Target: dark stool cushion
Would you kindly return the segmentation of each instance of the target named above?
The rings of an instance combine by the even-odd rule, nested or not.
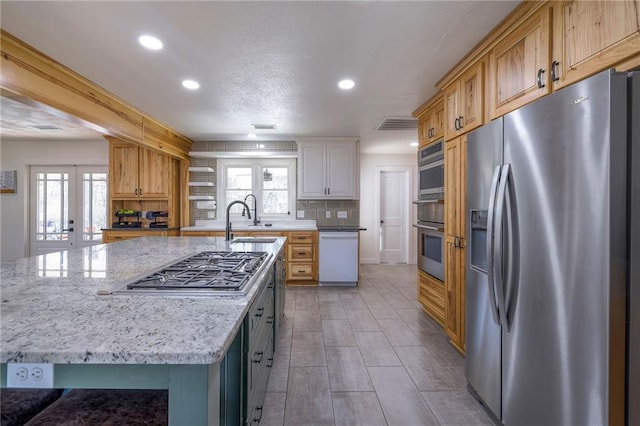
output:
[[[15,426],[22,425],[52,403],[62,395],[63,389],[33,389],[11,388],[0,389],[0,422],[1,426]]]
[[[107,390],[75,389],[64,396],[28,422],[27,426],[50,426],[87,425],[115,426],[130,425],[160,426],[168,424],[168,392],[164,390]]]

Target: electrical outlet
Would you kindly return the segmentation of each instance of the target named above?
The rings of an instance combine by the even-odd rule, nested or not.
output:
[[[303,218],[305,217],[305,213],[304,210],[297,210],[297,218]]]
[[[327,219],[331,218],[331,211],[326,211],[326,217]]]
[[[53,364],[47,363],[7,363],[7,387],[26,388],[53,388],[54,384],[54,373]]]
[[[344,219],[348,217],[347,211],[338,211],[337,214],[337,218],[341,218]]]

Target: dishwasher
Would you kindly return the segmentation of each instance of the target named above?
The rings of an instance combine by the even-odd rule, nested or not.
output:
[[[344,231],[333,232],[321,231],[319,234],[319,286],[356,286],[358,281],[358,267],[359,263],[358,254],[358,232]]]

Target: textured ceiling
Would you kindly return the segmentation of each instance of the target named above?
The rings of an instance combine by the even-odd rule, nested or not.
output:
[[[208,1],[116,2],[4,1],[0,2],[0,16],[2,28],[193,140],[242,140],[250,132],[252,123],[275,123],[278,129],[258,132],[259,140],[292,139],[298,136],[360,136],[363,153],[415,153],[407,144],[417,139],[417,131],[374,131],[384,117],[405,117],[436,92],[434,84],[519,3],[494,1],[388,2],[312,2],[220,2]],[[136,37],[145,32],[163,39],[165,46],[160,52],[147,51],[137,44]],[[343,77],[355,79],[356,87],[350,92],[340,91],[335,84]],[[180,83],[185,77],[200,81],[201,89],[193,92],[183,89]]]

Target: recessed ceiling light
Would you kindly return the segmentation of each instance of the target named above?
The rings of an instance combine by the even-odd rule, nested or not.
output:
[[[186,88],[191,90],[195,90],[199,88],[200,88],[200,84],[197,82],[193,80],[183,80],[182,85]]]
[[[413,142],[409,144],[411,145],[409,146],[413,147],[417,147],[419,145],[418,142]]]
[[[143,46],[151,50],[159,50],[163,48],[163,43],[157,38],[153,36],[147,35],[143,35],[138,38],[139,43]]]
[[[348,90],[352,89],[355,85],[355,82],[352,80],[348,79],[344,79],[339,82],[338,85],[342,90]]]
[[[248,138],[253,139],[257,138],[257,135],[255,133],[251,133],[247,135]]]

